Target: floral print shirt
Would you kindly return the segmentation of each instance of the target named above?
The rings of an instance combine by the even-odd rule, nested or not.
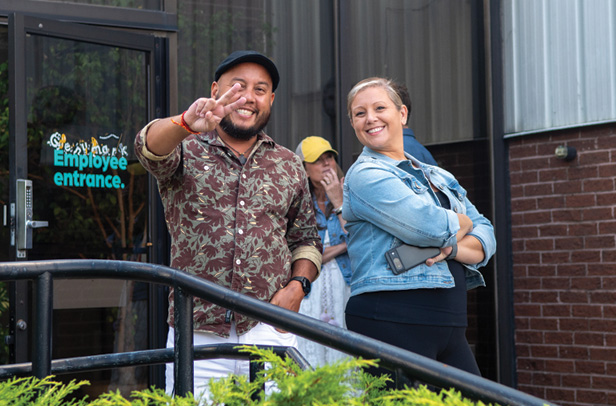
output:
[[[277,144],[264,133],[259,134],[246,163],[242,166],[239,161],[220,139],[215,131],[189,136],[169,155],[162,157],[150,153],[145,144],[145,137],[151,122],[136,136],[135,151],[142,165],[156,178],[164,207],[166,223],[172,239],[170,267],[183,270],[230,289],[264,301],[268,300],[291,279],[291,262],[303,258],[311,260],[320,271],[322,246],[318,232],[306,175],[299,157],[289,150]],[[228,337],[231,325],[226,309],[195,297],[194,304],[194,329]],[[238,314],[234,314],[238,334],[243,334],[256,325],[257,321]],[[169,297],[168,324],[174,325],[173,288]]]

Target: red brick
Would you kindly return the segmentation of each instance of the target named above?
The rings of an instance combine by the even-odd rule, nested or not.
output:
[[[524,188],[525,187],[521,186],[512,185],[510,188],[510,196],[512,200],[516,200],[519,198],[524,198]]]
[[[568,289],[572,286],[570,286],[570,281],[567,279],[555,277],[556,278],[545,278],[542,280],[541,287],[543,289],[556,289],[563,290]]]
[[[616,202],[616,192],[611,192],[613,193],[601,193],[596,195],[596,199],[598,207],[599,206],[610,206],[615,200]]]
[[[547,251],[555,249],[555,243],[553,238],[530,238],[525,240],[524,241],[524,249],[527,251]]]
[[[536,331],[516,331],[516,341],[520,340],[519,341],[523,343],[535,344],[537,343],[542,344],[544,343],[543,338],[543,333]]]
[[[571,256],[577,254],[577,250],[571,253],[568,251],[562,251],[558,252],[545,252],[541,254],[541,264],[559,264],[573,262],[580,262],[578,261],[572,261]],[[579,254],[582,255],[584,254]]]
[[[602,221],[598,223],[599,227],[599,234],[616,234],[616,221]],[[616,201],[616,195],[614,195],[611,201],[612,202],[611,204]]]
[[[581,195],[574,195],[565,197],[565,201],[566,207],[592,207],[596,205],[596,200],[595,195],[591,194],[585,194]]]
[[[517,364],[519,370],[526,371],[542,371],[545,369],[545,365],[544,361],[540,359],[528,358],[524,358],[518,357]]]
[[[549,183],[540,183],[538,184],[528,184],[523,186],[523,194],[525,197],[534,196],[541,196],[552,195],[554,191],[553,184]]]
[[[558,292],[554,291],[547,291],[541,290],[543,291],[536,291],[531,293],[531,303],[554,303],[558,302]]]
[[[539,236],[539,230],[537,226],[515,226],[517,227],[512,227],[512,238],[515,239],[520,239],[526,237],[530,238]]]
[[[539,234],[541,237],[554,236],[566,236],[568,231],[568,226],[566,225],[545,225],[543,226],[539,226]]]
[[[571,286],[573,289],[590,290],[594,290],[601,289],[602,285],[602,280],[598,277],[576,277],[571,279]]]
[[[572,306],[563,304],[556,304],[552,305],[543,305],[542,309],[544,317],[570,317],[572,314]]]
[[[602,255],[600,250],[596,249],[592,250],[588,249],[575,251],[571,252],[571,263],[597,263],[601,262]]]
[[[547,388],[545,393],[546,398],[553,402],[557,402],[562,405],[565,401],[575,402],[575,393],[576,393],[574,389],[566,388]]]
[[[521,145],[512,143],[509,147],[510,162],[520,158],[525,158],[529,156],[537,155],[537,145],[533,144],[527,145]]]
[[[572,307],[572,312],[573,316],[582,317],[593,317],[597,318],[601,317],[602,311],[602,307],[599,305],[589,305],[577,304]]]
[[[536,253],[518,253],[514,254],[514,263],[519,264],[536,264],[540,262],[540,254]]]
[[[556,276],[556,267],[552,265],[542,265],[544,264],[536,265],[532,264],[527,267],[528,271],[527,275],[533,277],[531,276],[540,277],[551,277]]]
[[[560,250],[578,250],[584,248],[584,237],[567,237],[563,238],[554,238],[555,245],[555,249]]]
[[[582,210],[578,209],[563,209],[559,210],[553,210],[552,215],[553,221],[557,223],[566,222],[577,222],[582,220]]]
[[[587,319],[577,318],[564,318],[560,320],[560,331],[584,331],[589,329],[589,322]]]
[[[537,317],[541,315],[541,306],[536,304],[532,304],[528,305],[517,304],[515,307],[516,316],[521,317],[528,317],[532,316]]]
[[[596,376],[595,375],[592,379],[592,388],[601,389],[614,390],[615,387],[616,389],[616,377]]]
[[[554,194],[557,195],[567,195],[578,194],[583,191],[583,187],[582,180],[568,180],[566,181],[560,181],[554,182],[553,186]]]
[[[536,385],[544,386],[556,387],[560,386],[560,375],[552,373],[542,372],[538,372],[533,374],[533,383]]]
[[[610,360],[612,361],[616,361],[616,348],[602,348],[592,347],[589,349],[590,353],[590,359],[600,361],[603,363]],[[607,363],[606,366],[607,368]]]
[[[533,358],[543,358],[541,359],[550,358],[554,358],[552,359],[558,358],[559,350],[559,346],[543,345],[533,345],[530,350]],[[517,356],[520,356],[519,352]]]
[[[583,184],[583,192],[604,192],[602,191],[610,192],[614,190],[614,183],[612,179],[599,178],[597,179],[592,179],[584,180],[582,186]]]
[[[536,212],[526,212],[523,217],[524,224],[543,224],[552,222],[552,212],[548,211],[540,211]]]
[[[580,404],[583,402],[592,405],[598,405],[611,404],[607,403],[607,394],[603,391],[596,391],[586,390],[582,389],[582,390],[578,389],[576,392],[576,401]],[[590,386],[589,384],[584,386],[577,386],[580,388],[589,388]]]
[[[579,167],[573,171],[569,171],[569,177],[571,180],[578,179],[585,180],[583,179],[598,178],[598,170],[596,166],[591,166],[589,167]]]
[[[566,175],[566,171],[564,171],[560,168],[556,168],[554,169],[548,169],[542,170],[538,172],[538,181],[543,182],[547,182],[562,181],[567,179]],[[534,183],[530,180],[523,183]]]
[[[600,220],[598,221],[608,220],[612,220],[613,218],[612,208],[610,207],[600,208],[602,207],[594,207],[592,208],[582,209],[582,221],[593,221]]]
[[[598,167],[600,177],[615,177],[616,175],[616,165],[612,164],[603,164]]]
[[[557,402],[562,405],[565,401],[575,402],[575,393],[576,393],[574,389],[566,388],[546,388],[546,398],[553,402]]]
[[[530,329],[532,330],[551,331],[555,331],[559,330],[559,324],[558,319],[538,318],[531,318],[530,321]]]
[[[564,359],[582,360],[586,360],[589,356],[589,350],[587,347],[573,346],[568,346],[561,345],[559,348],[559,358]]]
[[[590,302],[596,304],[602,304],[600,303],[609,304],[616,303],[616,292],[612,291],[594,291],[589,293],[590,297]]]
[[[572,334],[576,345],[592,345],[596,346],[603,345],[603,334],[599,333],[581,332],[576,332]]]
[[[546,209],[559,209],[565,207],[565,200],[566,200],[564,196],[551,196],[549,197],[543,197],[537,198],[537,204],[539,208]]]
[[[572,345],[574,342],[574,334],[569,332],[549,332],[549,331],[544,334],[545,344],[557,344]],[[581,337],[585,339],[587,337]]]
[[[585,223],[583,224],[576,224],[568,228],[568,235],[584,236],[591,235],[596,235],[598,227],[596,223]]]
[[[602,162],[610,162],[609,151],[601,150],[603,151],[588,152],[584,152],[580,154],[578,158],[579,165],[596,165]]]
[[[581,276],[585,276],[587,273],[587,268],[585,264],[562,264],[557,266],[557,276],[562,277]],[[576,288],[575,287],[572,281],[572,287]]]

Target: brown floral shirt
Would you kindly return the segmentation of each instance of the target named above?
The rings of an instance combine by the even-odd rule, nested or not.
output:
[[[156,178],[164,207],[167,226],[173,241],[171,249],[171,267],[183,270],[233,290],[267,302],[290,280],[292,261],[302,258],[310,259],[320,271],[322,245],[318,233],[306,175],[299,157],[289,150],[275,143],[269,136],[261,133],[246,163],[242,166],[239,161],[222,142],[215,131],[187,137],[170,155],[162,157],[154,155],[146,148],[144,138],[151,123],[136,136],[135,151],[142,165]],[[194,329],[228,337],[230,328],[229,315],[225,309],[198,298],[194,299]],[[239,314],[234,314],[238,334],[244,334],[258,322]],[[173,327],[173,289],[169,297],[168,323]]]

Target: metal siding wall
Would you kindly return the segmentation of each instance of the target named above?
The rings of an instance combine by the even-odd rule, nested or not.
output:
[[[607,0],[504,0],[503,15],[503,56],[505,99],[505,132],[508,136],[529,132],[615,120],[616,116],[615,78],[616,74],[614,26],[616,21],[613,1]]]

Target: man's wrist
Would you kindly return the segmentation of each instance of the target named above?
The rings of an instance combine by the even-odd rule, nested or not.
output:
[[[288,284],[287,285],[293,281],[296,281],[300,283],[305,296],[309,294],[311,290],[311,283],[309,279],[305,277],[301,276],[298,276],[291,278]]]

